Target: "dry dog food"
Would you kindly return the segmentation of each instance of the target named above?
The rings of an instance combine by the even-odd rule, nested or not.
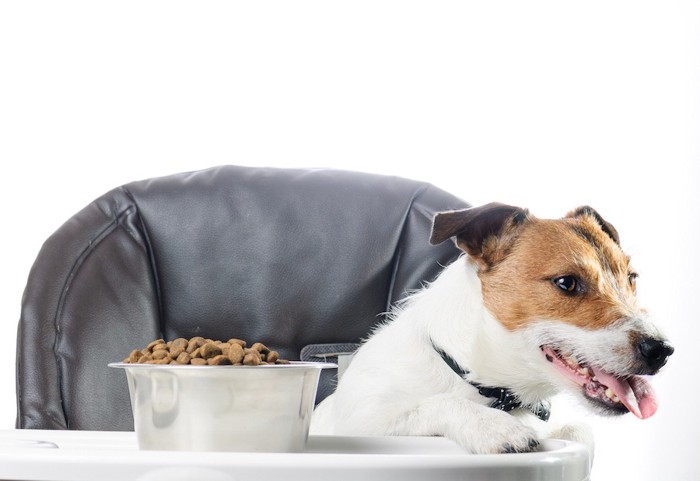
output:
[[[180,338],[167,342],[162,339],[155,340],[142,350],[134,349],[123,362],[128,363],[198,365],[247,365],[252,366],[272,364],[289,364],[288,360],[280,359],[277,351],[271,350],[261,343],[257,342],[248,347],[245,341],[238,339],[230,339],[226,342],[196,337],[189,339]]]

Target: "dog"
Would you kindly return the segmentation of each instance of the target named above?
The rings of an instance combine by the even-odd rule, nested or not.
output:
[[[657,411],[657,398],[647,377],[661,370],[674,348],[636,301],[636,272],[621,247],[617,230],[589,206],[579,207],[560,219],[538,219],[526,209],[493,202],[483,206],[435,214],[430,241],[435,245],[450,239],[465,253],[445,268],[434,281],[399,303],[354,354],[334,393],[319,404],[312,417],[311,434],[444,436],[472,453],[518,453],[536,450],[542,437],[576,440],[594,448],[591,430],[583,424],[572,424],[548,430],[549,398],[563,391],[572,392],[594,411],[604,415],[618,415],[630,412],[644,420]]]

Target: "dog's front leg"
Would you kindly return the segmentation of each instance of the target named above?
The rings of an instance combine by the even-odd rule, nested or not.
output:
[[[403,413],[396,419],[389,434],[398,435],[443,436],[454,441],[469,451],[476,454],[519,452],[531,451],[538,446],[537,436],[534,430],[522,423],[512,415],[499,410],[484,406],[454,394],[445,393],[427,397],[411,410]]]

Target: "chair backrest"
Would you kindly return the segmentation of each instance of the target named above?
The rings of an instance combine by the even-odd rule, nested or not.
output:
[[[124,372],[106,367],[155,339],[200,336],[216,339],[238,338],[264,342],[288,359],[298,359],[304,346],[326,343],[356,343],[363,340],[395,301],[434,278],[443,266],[456,258],[460,252],[451,245],[431,246],[427,240],[434,212],[467,207],[465,202],[429,184],[394,177],[329,170],[300,170],[226,166],[134,182],[109,191],[72,217],[45,242],[31,270],[23,298],[17,348],[17,428],[113,430],[134,429]],[[324,377],[320,391],[327,393],[332,380]]]

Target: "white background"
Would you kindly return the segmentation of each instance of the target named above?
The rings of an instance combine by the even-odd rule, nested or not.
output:
[[[0,357],[0,428],[14,427],[14,341],[23,287],[32,262],[44,239],[80,208],[111,188],[132,180],[224,164],[331,167],[391,174],[429,181],[475,204],[496,200],[527,206],[538,216],[558,216],[583,203],[592,205],[617,227],[638,271],[640,297],[674,341],[677,351],[655,383],[660,399],[660,410],[651,420],[592,418],[562,401],[556,417],[582,418],[593,424],[599,442],[593,480],[688,480],[700,477],[697,351],[699,337],[698,292],[700,113],[700,5],[694,1],[600,1],[387,2],[377,1],[135,2],[0,2],[0,91],[1,229],[0,323],[6,336]]]

